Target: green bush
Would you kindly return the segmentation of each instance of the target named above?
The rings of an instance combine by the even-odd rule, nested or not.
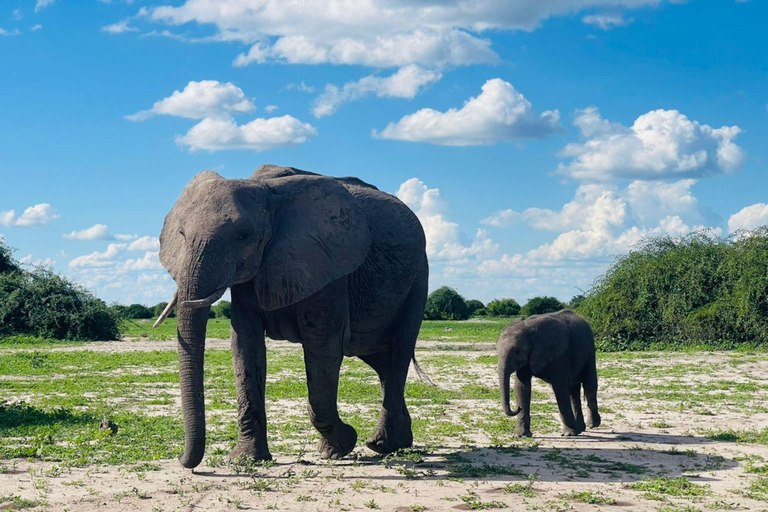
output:
[[[485,308],[485,306],[482,302],[478,300],[473,299],[468,301],[467,299],[466,304],[469,310],[470,315],[478,314],[477,312]]]
[[[24,270],[11,258],[9,249],[0,241],[0,257],[4,269],[0,274],[0,337],[24,335],[46,338],[73,340],[107,340],[116,339],[119,335],[119,318],[111,308],[84,289],[47,269],[41,267],[31,271]]]
[[[558,311],[567,307],[555,297],[547,296],[541,296],[539,297],[535,297],[531,299],[522,307],[521,312],[523,316],[528,316],[538,314],[543,314]]]
[[[568,308],[575,310],[577,308],[586,300],[586,296],[583,294],[582,294],[574,296],[568,303]]]
[[[153,317],[159,317],[165,309],[168,303],[166,302],[160,302],[153,307]],[[172,310],[168,317],[171,318],[175,318],[176,314],[175,310],[176,309]]]
[[[591,322],[599,347],[604,350],[639,349],[663,346],[706,345],[715,348],[732,348],[741,344],[768,345],[768,226],[751,232],[742,232],[724,239],[708,231],[699,231],[680,239],[665,237],[645,240],[636,250],[618,258],[603,276],[597,280],[578,310]]]
[[[469,318],[470,314],[469,309],[463,297],[454,289],[444,286],[431,293],[428,297],[424,314],[425,320],[465,320]]]
[[[231,319],[232,315],[232,307],[231,302],[227,301],[220,301],[219,303],[212,307],[212,311],[215,313],[215,317],[220,318],[226,318]]]
[[[141,304],[131,304],[125,308],[123,313],[123,317],[127,319],[148,319],[153,317],[153,310],[148,307]]]
[[[501,316],[499,317],[514,316],[520,314],[521,308],[518,302],[513,299],[495,299],[489,303],[486,309],[488,314],[492,316]]]

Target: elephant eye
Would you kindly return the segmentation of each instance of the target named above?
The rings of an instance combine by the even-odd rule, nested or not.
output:
[[[242,232],[236,237],[236,241],[242,241],[248,239],[250,235],[248,232]]]

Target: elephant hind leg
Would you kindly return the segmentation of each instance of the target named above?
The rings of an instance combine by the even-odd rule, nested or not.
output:
[[[376,371],[380,379],[383,397],[382,405],[376,430],[365,443],[372,450],[378,453],[387,454],[412,445],[413,441],[410,416],[404,398],[404,391],[410,360],[403,357],[392,358],[393,354],[389,352],[381,352],[360,357]]]
[[[570,390],[571,407],[576,421],[576,427],[579,432],[583,432],[586,428],[582,410],[581,397],[581,382],[577,382],[571,385]]]
[[[584,371],[584,379],[583,381],[585,397],[587,402],[587,406],[589,410],[589,418],[586,425],[590,428],[596,428],[600,426],[601,422],[601,418],[598,411],[597,393],[598,383],[595,360],[593,356]]]

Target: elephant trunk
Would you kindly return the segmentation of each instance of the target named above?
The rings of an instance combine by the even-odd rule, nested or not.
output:
[[[185,432],[185,445],[184,452],[179,458],[180,463],[186,468],[194,468],[201,462],[204,454],[206,438],[206,431],[203,381],[205,338],[209,307],[193,309],[181,305],[178,312],[178,347],[180,386]]]
[[[502,395],[502,407],[506,415],[513,417],[521,412],[522,408],[518,407],[516,411],[512,412],[510,405],[510,380],[512,369],[509,364],[508,359],[505,354],[499,354],[499,367],[498,371],[499,377],[499,382]]]

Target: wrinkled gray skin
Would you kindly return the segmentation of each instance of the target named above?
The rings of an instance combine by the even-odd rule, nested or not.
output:
[[[597,402],[597,391],[598,385],[595,358],[595,348],[592,330],[584,318],[570,310],[562,310],[555,313],[536,315],[514,321],[503,330],[497,342],[497,350],[499,358],[499,379],[502,396],[502,406],[506,415],[519,417],[515,433],[519,437],[531,437],[530,422],[531,376],[535,376],[550,384],[554,391],[563,427],[562,436],[576,436],[587,428],[597,428],[601,423]],[[515,372],[515,393],[517,411],[513,412],[510,407],[510,375]],[[582,412],[580,391],[582,384],[590,413],[586,425]]]
[[[404,387],[426,301],[428,270],[423,229],[413,212],[399,200],[355,178],[332,178],[291,168],[262,166],[247,180],[227,180],[212,172],[201,172],[186,187],[165,220],[160,240],[160,259],[177,284],[180,381],[185,430],[185,451],[179,458],[183,467],[194,468],[202,461],[205,445],[203,370],[206,325],[211,302],[230,287],[232,300],[231,345],[237,392],[239,434],[237,445],[229,457],[244,455],[260,460],[270,460],[265,409],[266,335],[273,339],[302,343],[309,395],[309,418],[322,437],[319,447],[322,457],[337,458],[352,452],[358,436],[354,428],[341,421],[336,407],[340,365],[344,356],[357,356],[371,366],[379,376],[384,395],[377,428],[366,444],[378,453],[389,453],[412,444],[411,420],[404,399]]]

